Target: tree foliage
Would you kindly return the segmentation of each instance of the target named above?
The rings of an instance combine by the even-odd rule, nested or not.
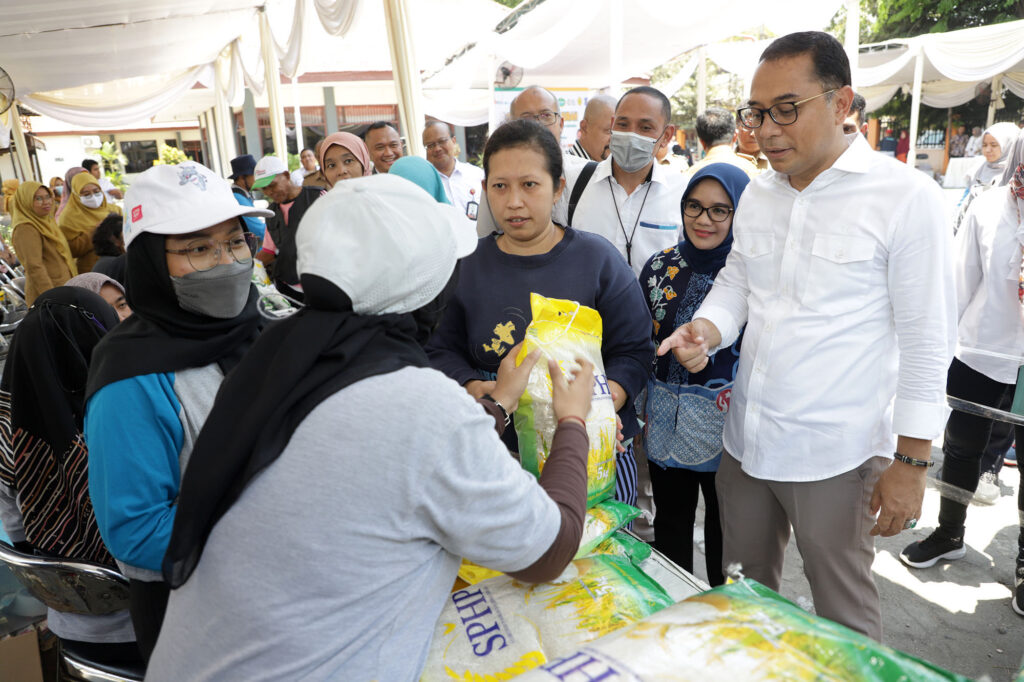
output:
[[[874,16],[875,20],[868,37],[873,42],[897,38],[905,38],[931,32],[942,32],[998,23],[1024,18],[1024,0],[878,0],[874,2],[862,2]]]

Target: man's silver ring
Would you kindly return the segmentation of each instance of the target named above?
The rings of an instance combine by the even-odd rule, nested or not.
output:
[[[909,518],[905,523],[903,527],[905,529],[913,529],[917,524],[918,519],[914,518]]]

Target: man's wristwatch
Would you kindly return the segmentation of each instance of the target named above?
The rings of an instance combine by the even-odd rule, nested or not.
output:
[[[511,419],[510,415],[504,406],[498,401],[490,394],[483,394],[482,398],[487,400],[491,402],[497,406],[503,415],[504,421],[503,423],[506,428],[510,425]]]

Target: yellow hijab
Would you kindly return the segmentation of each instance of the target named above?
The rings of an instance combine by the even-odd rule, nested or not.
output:
[[[49,241],[53,247],[65,260],[73,277],[77,274],[76,264],[67,241],[51,213],[39,217],[32,209],[35,192],[40,188],[46,188],[40,182],[28,181],[20,184],[12,199],[12,226],[16,227],[23,224],[30,225],[39,232],[43,239]]]
[[[71,195],[65,209],[60,215],[57,222],[66,237],[69,241],[83,233],[91,235],[99,223],[112,212],[121,213],[119,208],[108,203],[105,194],[101,205],[94,209],[86,207],[81,201],[80,192],[88,184],[99,186],[99,181],[88,172],[83,172],[73,176],[71,184]]]

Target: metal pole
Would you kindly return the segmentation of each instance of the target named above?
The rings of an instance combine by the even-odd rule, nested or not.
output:
[[[27,140],[22,127],[17,101],[10,110],[10,117],[18,162],[23,176],[22,180],[35,180],[35,173],[29,158]]]
[[[998,104],[1001,100],[1001,94],[1002,74],[999,74],[992,78],[991,87],[991,94],[987,117],[986,128],[991,127],[994,123]]]
[[[856,86],[856,81],[859,62],[859,37],[860,15],[860,0],[846,0],[846,21],[844,46],[850,62],[853,85]]]
[[[283,111],[280,106],[279,91],[279,82],[280,78],[277,58],[274,50],[273,39],[265,9],[260,8],[260,30],[262,53],[265,72],[265,84],[268,100],[268,108],[274,151],[275,155],[283,160],[287,161],[287,147]]]
[[[697,80],[697,100],[696,104],[698,116],[705,112],[707,104],[707,50],[706,46],[701,46],[698,51]]]
[[[247,153],[251,155],[258,160],[263,156],[262,137],[260,132],[258,119],[255,107],[254,98],[250,90],[246,88],[244,93],[243,112],[243,118],[245,133]]]
[[[912,94],[911,121],[909,135],[909,149],[908,153],[907,164],[912,168],[916,167],[917,141],[918,131],[922,82],[923,78],[924,52],[923,47],[919,42],[917,46],[918,51],[915,62],[914,76]]]
[[[294,121],[295,119],[296,146],[297,152],[301,154],[301,150],[305,147],[300,103],[297,85],[297,76],[293,76],[291,80],[291,89]]]
[[[424,125],[422,87],[412,37],[407,0],[384,0],[384,8],[392,66],[392,70],[402,123],[406,133],[409,155],[422,156],[424,151],[420,134]]]

